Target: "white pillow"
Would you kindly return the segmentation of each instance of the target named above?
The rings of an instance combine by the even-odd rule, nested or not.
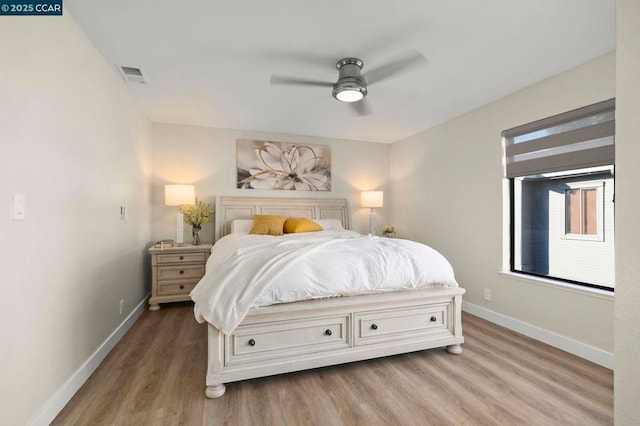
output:
[[[231,226],[230,231],[231,233],[242,232],[248,233],[252,228],[253,224],[253,219],[236,219],[231,222]]]
[[[325,230],[344,230],[341,220],[337,219],[311,219],[315,222],[319,224]]]

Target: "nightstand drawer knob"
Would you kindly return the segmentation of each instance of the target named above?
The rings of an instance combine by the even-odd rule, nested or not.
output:
[[[179,258],[180,260],[184,260],[184,256],[180,256]]]
[[[179,287],[182,291],[185,287],[184,286],[184,285],[181,284]]]
[[[327,329],[325,332],[325,335],[330,336],[332,335],[332,333],[331,329]]]
[[[437,321],[437,317],[435,316],[431,316],[430,320],[431,322],[435,322]]]
[[[373,323],[371,326],[371,329],[375,330],[379,329],[378,328],[377,324]]]
[[[250,339],[248,342],[249,346],[255,346],[256,343],[254,339]]]
[[[180,270],[179,272],[181,275],[184,274],[184,270]]]

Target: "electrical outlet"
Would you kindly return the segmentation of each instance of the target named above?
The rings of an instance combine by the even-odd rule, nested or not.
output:
[[[127,220],[128,218],[128,214],[127,207],[125,206],[121,206],[120,211],[121,220]]]
[[[486,301],[490,301],[492,300],[491,289],[487,288],[485,288],[484,291],[484,300]]]
[[[124,310],[124,300],[120,300],[119,305],[119,315],[122,315]]]

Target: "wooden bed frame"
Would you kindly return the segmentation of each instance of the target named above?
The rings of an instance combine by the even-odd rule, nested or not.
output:
[[[208,364],[205,395],[209,398],[219,398],[226,392],[225,383],[283,373],[440,347],[445,347],[451,354],[461,354],[463,341],[461,321],[462,288],[431,289],[312,300],[253,308],[233,333],[226,335],[208,323]],[[313,219],[340,219],[345,229],[351,229],[351,219],[347,199],[302,199],[219,197],[216,202],[215,221],[216,241],[230,232],[230,224],[235,219],[251,219],[256,214],[276,214],[291,217],[307,217]]]

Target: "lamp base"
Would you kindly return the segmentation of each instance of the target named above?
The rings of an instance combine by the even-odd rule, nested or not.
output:
[[[375,209],[371,208],[370,213],[370,231],[369,235],[374,236],[375,236],[375,227],[374,210]]]
[[[176,219],[176,238],[175,242],[177,246],[181,246],[184,245],[184,216],[182,213],[178,213]]]

